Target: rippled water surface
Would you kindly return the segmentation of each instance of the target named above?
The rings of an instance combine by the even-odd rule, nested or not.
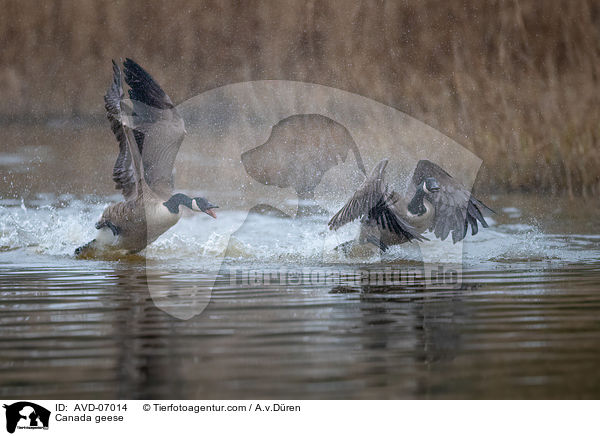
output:
[[[498,224],[471,239],[464,247],[465,268],[460,289],[429,289],[420,281],[403,286],[368,286],[358,281],[313,283],[309,277],[316,272],[344,272],[349,278],[361,271],[383,271],[391,266],[411,268],[416,262],[410,250],[398,249],[380,259],[343,259],[331,249],[338,240],[328,241],[325,217],[301,222],[269,217],[250,218],[231,241],[220,238],[210,218],[192,217],[180,223],[157,242],[151,254],[119,260],[74,260],[72,250],[92,235],[91,224],[105,203],[73,199],[56,201],[45,199],[29,204],[6,201],[0,208],[0,323],[2,330],[0,361],[1,397],[103,397],[220,398],[239,397],[338,398],[515,398],[597,397],[600,392],[600,287],[599,236],[591,234],[547,234],[528,224]],[[207,309],[185,322],[156,307],[156,292],[188,286],[211,288],[214,278],[206,272],[228,245],[230,256],[222,270],[288,270],[302,278],[281,283],[248,283],[225,275],[217,279]],[[226,224],[238,212],[223,212],[219,218]],[[256,230],[267,227],[271,230],[263,235]]]
[[[260,398],[596,398],[600,396],[600,231],[598,201],[570,201],[531,196],[483,196],[498,213],[490,219],[491,227],[468,239],[457,259],[463,263],[462,284],[431,287],[421,278],[394,285],[362,282],[363,275],[393,270],[420,271],[424,256],[442,265],[458,261],[448,255],[451,245],[437,244],[395,247],[382,257],[372,254],[348,258],[333,249],[356,233],[356,225],[331,234],[326,227],[327,215],[299,220],[246,214],[243,210],[221,208],[217,221],[198,215],[186,217],[141,255],[119,259],[75,260],[72,250],[94,236],[93,224],[105,206],[119,197],[108,196],[110,157],[98,164],[102,188],[98,191],[78,182],[62,161],[33,148],[8,149],[0,157],[5,182],[0,205],[0,396],[7,398]],[[46,183],[39,174],[55,174]]]

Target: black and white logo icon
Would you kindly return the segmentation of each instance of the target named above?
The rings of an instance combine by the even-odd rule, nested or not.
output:
[[[43,407],[31,402],[22,401],[7,405],[2,406],[6,409],[6,428],[9,433],[14,433],[16,429],[48,429],[50,416],[51,412]]]

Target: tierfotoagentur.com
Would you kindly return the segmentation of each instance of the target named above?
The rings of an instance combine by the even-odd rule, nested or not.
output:
[[[297,285],[330,286],[342,285],[349,286],[410,286],[425,285],[429,287],[446,287],[451,288],[460,287],[462,280],[462,270],[455,266],[436,265],[429,268],[410,268],[395,266],[391,266],[376,270],[360,269],[349,271],[345,269],[302,268],[250,269],[234,268],[221,273],[220,279],[228,280],[231,285],[241,285],[251,287],[258,287],[268,285]]]

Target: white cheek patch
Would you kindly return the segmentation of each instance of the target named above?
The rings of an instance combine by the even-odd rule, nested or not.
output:
[[[198,205],[196,199],[193,199],[192,202],[192,210],[197,211],[201,211],[201,210]]]
[[[425,193],[429,194],[433,193],[427,189],[426,184],[424,181],[423,186],[423,191],[424,189]]]

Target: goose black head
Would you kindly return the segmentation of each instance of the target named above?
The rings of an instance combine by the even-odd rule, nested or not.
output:
[[[427,177],[422,183],[418,185],[414,195],[407,207],[408,211],[415,216],[421,216],[426,213],[427,213],[427,209],[424,203],[424,201],[426,194],[434,194],[440,190],[440,186],[436,178],[431,177]]]
[[[425,193],[429,194],[434,193],[440,190],[440,186],[436,178],[432,177],[427,177],[429,178],[426,178],[422,186]]]
[[[195,211],[203,212],[216,219],[216,215],[212,209],[219,207],[212,204],[207,200],[205,198],[199,197],[192,198],[182,193],[177,193],[170,197],[168,201],[164,202],[163,204],[170,212],[175,214],[179,213],[179,206],[182,205],[187,207]]]
[[[216,219],[216,213],[212,210],[219,207],[212,204],[206,199],[202,197],[195,197],[192,201],[192,205],[191,209],[197,211],[203,212]]]

